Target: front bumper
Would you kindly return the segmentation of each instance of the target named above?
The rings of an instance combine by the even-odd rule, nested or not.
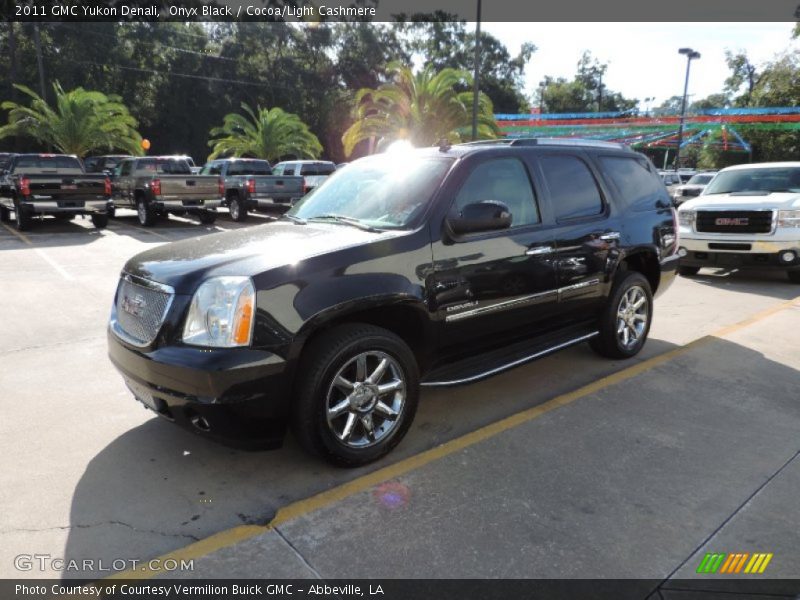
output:
[[[145,350],[128,345],[109,328],[108,333],[109,358],[122,375],[130,390],[139,401],[162,417],[196,433],[227,445],[247,449],[268,449],[281,446],[288,420],[290,388],[283,359],[269,352],[250,349],[207,349],[185,346],[168,346],[153,350]]]
[[[800,270],[800,240],[772,240],[724,239],[720,237],[712,239],[691,239],[681,238],[680,243],[681,265],[696,267],[745,268],[772,268],[784,270]],[[794,258],[790,261],[783,260],[786,252],[794,252]]]
[[[22,210],[30,214],[57,214],[61,213],[76,214],[85,214],[104,213],[113,207],[113,202],[108,199],[84,200],[40,200],[32,199],[30,200],[23,200],[19,203]]]

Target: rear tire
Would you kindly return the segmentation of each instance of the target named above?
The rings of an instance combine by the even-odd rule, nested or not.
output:
[[[590,340],[590,344],[594,351],[603,356],[616,359],[630,358],[638,353],[645,344],[652,320],[653,310],[653,298],[649,282],[644,275],[635,271],[625,271],[619,273],[615,279],[615,284],[608,304],[604,311],[600,321],[599,335]]]
[[[21,209],[18,203],[15,203],[15,226],[18,231],[26,231],[30,229],[32,225],[32,216]]]
[[[228,203],[230,215],[232,220],[238,222],[242,222],[246,220],[248,215],[247,207],[243,204],[240,198],[237,194],[232,194]]]
[[[201,211],[198,215],[201,224],[208,225],[214,223],[217,217],[217,213],[213,211]]]
[[[790,271],[787,271],[787,275],[790,282],[797,284],[800,284],[800,271],[798,270],[794,270]]]
[[[107,227],[109,220],[109,215],[106,213],[93,213],[91,216],[91,220],[94,227],[98,229],[103,229]]]
[[[697,275],[700,269],[700,267],[684,265],[679,265],[678,270],[679,275],[686,277],[689,277]]]
[[[150,227],[154,225],[156,221],[156,215],[152,207],[144,200],[146,199],[140,197],[136,200],[137,218],[140,224],[145,227]]]
[[[115,213],[115,207],[109,207],[106,212],[107,212],[108,217],[111,219],[115,218],[116,214]]]
[[[377,460],[392,450],[403,438],[412,423],[417,407],[419,392],[419,371],[414,355],[402,339],[390,331],[367,324],[345,324],[325,332],[312,342],[301,358],[297,379],[296,402],[292,416],[292,427],[295,437],[304,449],[338,466],[357,467]]]

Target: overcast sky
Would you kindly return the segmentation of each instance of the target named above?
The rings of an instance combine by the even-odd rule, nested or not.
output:
[[[702,54],[702,58],[692,62],[689,92],[694,98],[701,98],[720,91],[729,72],[724,59],[725,49],[744,49],[755,63],[761,63],[790,48],[800,47],[790,36],[795,23],[482,23],[482,27],[505,43],[512,55],[516,55],[522,42],[533,42],[538,48],[526,70],[526,93],[531,97],[544,75],[561,76],[571,79],[574,75],[577,63],[584,49],[590,50],[596,59],[609,64],[604,83],[609,89],[620,92],[627,97],[642,99],[653,96],[657,99],[651,106],[657,105],[670,96],[683,94],[686,58],[678,53],[678,47],[690,47]]]

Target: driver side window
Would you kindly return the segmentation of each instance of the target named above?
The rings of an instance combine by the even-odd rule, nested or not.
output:
[[[490,200],[501,202],[507,206],[512,216],[511,227],[540,223],[540,217],[538,208],[527,170],[521,161],[515,158],[498,158],[489,160],[475,167],[458,192],[450,211],[451,217],[460,217],[466,205]]]

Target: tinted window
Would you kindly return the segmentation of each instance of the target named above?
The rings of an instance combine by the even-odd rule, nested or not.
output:
[[[221,163],[209,163],[204,166],[201,170],[200,174],[205,175],[220,175],[222,166]]]
[[[125,161],[121,163],[120,172],[121,175],[130,175],[130,174],[132,170],[133,161]]]
[[[95,172],[98,168],[100,164],[101,159],[98,157],[92,157],[84,159],[84,166],[86,171],[92,173],[90,172]]]
[[[515,158],[500,158],[487,161],[475,167],[457,194],[451,212],[451,216],[459,216],[466,205],[487,200],[499,201],[508,206],[512,216],[512,226],[526,225],[540,222],[539,214],[528,174],[523,164]]]
[[[574,156],[562,155],[541,156],[540,162],[549,191],[557,219],[577,218],[597,215],[603,212],[602,197],[595,180],[588,167],[582,160]]]
[[[17,161],[16,166],[17,169],[24,168],[47,169],[75,169],[83,171],[80,161],[76,158],[67,156],[20,156]]]
[[[644,200],[650,200],[654,202],[664,197],[664,188],[650,170],[648,164],[641,159],[620,157],[601,157],[599,161],[603,167],[603,171],[612,182],[619,192],[621,200],[628,206]]]
[[[323,175],[323,176],[332,174],[336,170],[335,165],[322,163],[323,164],[302,164],[301,167],[300,175]]]
[[[249,160],[245,160],[241,161],[234,161],[228,164],[228,175],[271,175],[271,169],[268,161]]]
[[[162,174],[191,174],[191,170],[188,163],[182,159],[140,159],[138,163],[137,169],[143,170],[148,172]]]

